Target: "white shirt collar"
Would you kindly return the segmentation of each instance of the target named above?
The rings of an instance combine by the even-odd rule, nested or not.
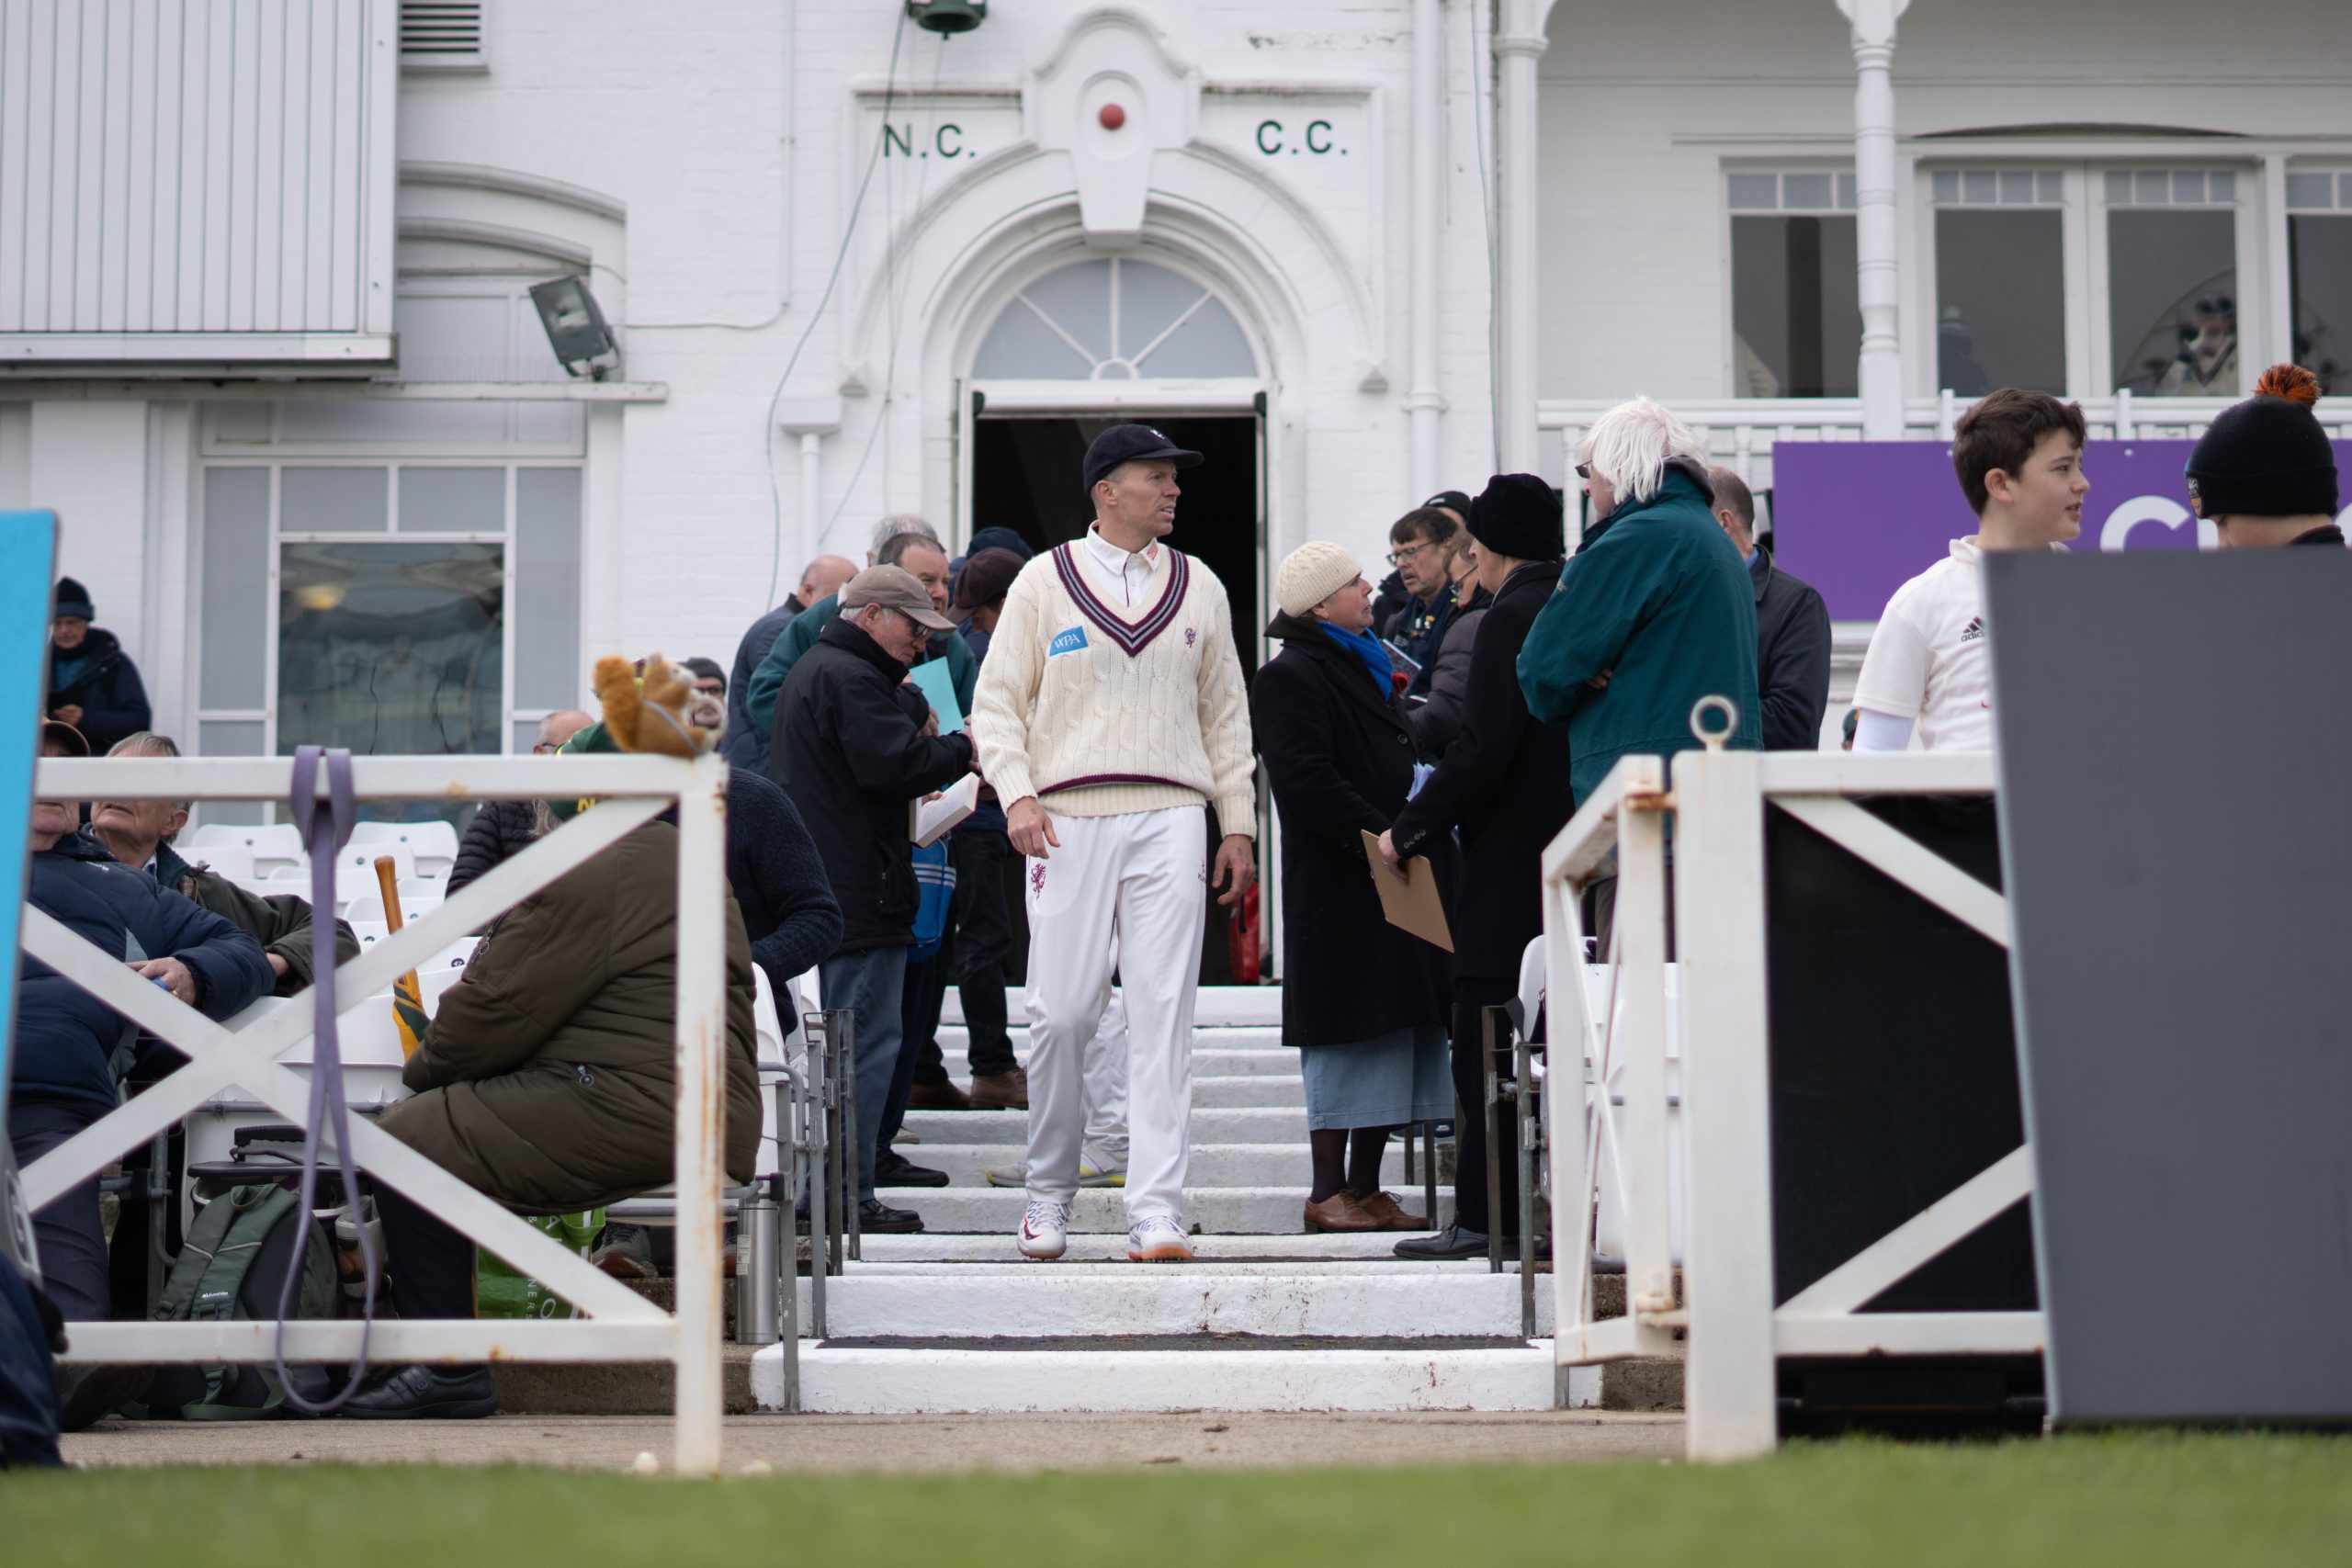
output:
[[[1146,572],[1155,569],[1159,547],[1156,541],[1148,544],[1143,551],[1129,552],[1109,542],[1100,532],[1099,525],[1091,524],[1083,541],[1091,555],[1109,571],[1118,575],[1132,569],[1132,563],[1139,563]]]

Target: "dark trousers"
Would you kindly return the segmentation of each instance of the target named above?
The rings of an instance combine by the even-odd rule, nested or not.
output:
[[[1508,1001],[1516,994],[1512,981],[1500,977],[1463,976],[1455,979],[1451,1060],[1459,1109],[1456,1126],[1455,1219],[1463,1228],[1487,1234],[1493,1230],[1487,1210],[1487,1177],[1488,1113],[1485,1104],[1483,1010]],[[1518,1207],[1516,1111],[1506,1106],[1502,1121],[1501,1228],[1515,1235]],[[1498,1042],[1509,1040],[1508,1025],[1498,1032]]]
[[[67,1321],[105,1321],[108,1314],[108,1257],[101,1213],[98,1178],[94,1176],[70,1189],[32,1216],[44,1292]],[[62,1102],[21,1101],[9,1105],[8,1128],[14,1159],[19,1170],[94,1123],[106,1113],[103,1109]]]
[[[1009,840],[1001,830],[967,829],[956,831],[947,841],[956,882],[951,896],[949,927],[937,960],[944,981],[957,987],[967,1031],[967,1061],[973,1077],[1014,1072],[1018,1065],[1009,1036],[1005,989],[1006,960],[1012,940],[1004,890],[1004,864],[1013,856]],[[933,1024],[920,1039],[910,1032],[907,1041],[921,1052],[911,1081],[935,1085],[950,1079]]]
[[[913,1047],[918,1040],[929,1042],[935,1059],[937,1051],[935,1037],[943,1007],[945,978],[944,954],[934,953],[931,959],[907,964],[901,993],[901,1015],[903,1036],[883,1112],[876,1130],[876,1152],[877,1158],[888,1153],[893,1139],[902,1128],[911,1089],[918,1077],[919,1054]]]
[[[419,1204],[377,1180],[372,1189],[387,1254],[384,1265],[393,1283],[402,1319],[469,1319],[475,1315],[474,1282],[475,1244]]]

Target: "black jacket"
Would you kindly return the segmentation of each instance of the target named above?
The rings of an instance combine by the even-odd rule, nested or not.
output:
[[[1769,544],[1758,544],[1756,560],[1750,567],[1758,638],[1758,673],[1763,749],[1770,750],[1814,750],[1819,749],[1821,726],[1826,705],[1831,658],[1831,625],[1823,598],[1810,584],[1775,567]]]
[[[911,860],[908,804],[971,771],[973,756],[968,734],[929,738],[920,732],[929,704],[905,682],[906,671],[854,622],[838,617],[824,626],[812,649],[796,661],[776,698],[772,738],[772,775],[797,807],[818,845],[844,925],[835,953],[910,944],[918,897]]]
[[[102,846],[78,834],[66,834],[51,850],[28,856],[26,903],[55,919],[112,959],[176,957],[192,972],[199,1010],[218,1021],[226,1020],[271,990],[273,977],[256,938],[159,884],[141,869],[122,865]],[[21,955],[17,1021],[9,1066],[12,1100],[80,1105],[100,1115],[120,1103],[110,1060],[127,1040],[121,1017],[37,959]]]
[[[453,894],[523,850],[533,840],[536,814],[531,801],[508,801],[482,802],[466,830],[447,878],[447,893]]]
[[[1283,615],[1268,628],[1284,646],[1255,676],[1250,695],[1252,726],[1284,830],[1281,840],[1283,932],[1283,1038],[1291,1046],[1358,1043],[1406,1026],[1443,1023],[1450,1014],[1450,966],[1445,953],[1385,921],[1361,834],[1384,832],[1407,803],[1417,751],[1398,700],[1379,693],[1363,663],[1307,621]],[[1451,845],[1442,840],[1441,886],[1451,882]]]
[[[842,923],[823,863],[798,811],[780,788],[765,775],[732,766],[729,774],[727,863],[729,886],[741,911],[753,961],[766,972],[780,1004],[786,980],[809,969],[832,953],[840,939]],[[784,1034],[790,1036],[798,1021],[783,1017]]]
[[[151,707],[139,672],[112,632],[91,626],[79,645],[70,650],[51,647],[51,688],[44,711],[52,716],[60,706],[74,705],[84,710],[77,728],[87,739],[94,756],[103,756],[110,747],[129,735],[148,729],[152,723]]]
[[[1405,855],[1431,852],[1449,830],[1459,829],[1464,860],[1453,919],[1455,978],[1516,978],[1523,950],[1542,931],[1539,863],[1542,852],[1573,812],[1566,731],[1536,721],[1529,712],[1516,670],[1522,645],[1560,575],[1559,561],[1521,566],[1502,585],[1477,630],[1465,694],[1462,729],[1420,793],[1401,813],[1393,828],[1396,847]]]
[[[1422,750],[1430,757],[1440,756],[1460,732],[1470,665],[1478,627],[1493,602],[1493,595],[1478,587],[1448,619],[1428,670],[1429,677],[1425,700],[1410,709],[1409,721]]]

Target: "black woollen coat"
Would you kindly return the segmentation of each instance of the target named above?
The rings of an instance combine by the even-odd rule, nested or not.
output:
[[[1378,692],[1365,666],[1309,622],[1279,615],[1268,629],[1285,645],[1256,675],[1250,693],[1252,727],[1283,826],[1283,1039],[1294,1047],[1362,1043],[1404,1027],[1444,1023],[1450,1016],[1451,979],[1447,954],[1385,920],[1361,834],[1385,831],[1406,803],[1418,750],[1396,699]],[[1440,886],[1452,886],[1452,866],[1439,861]]]

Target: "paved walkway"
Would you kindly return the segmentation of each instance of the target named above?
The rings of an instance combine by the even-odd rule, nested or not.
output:
[[[1580,1460],[1679,1458],[1684,1442],[1681,1416],[1569,1411],[1508,1414],[1075,1414],[919,1416],[802,1416],[731,1417],[727,1423],[724,1468],[731,1472],[760,1463],[777,1471],[848,1472],[1039,1471],[1168,1464],[1247,1469],[1435,1462],[1554,1462]],[[520,1464],[603,1470],[624,1470],[643,1451],[667,1463],[672,1436],[666,1420],[625,1416],[517,1416],[473,1422],[133,1423],[112,1419],[63,1441],[67,1461],[82,1466],[333,1463]]]

